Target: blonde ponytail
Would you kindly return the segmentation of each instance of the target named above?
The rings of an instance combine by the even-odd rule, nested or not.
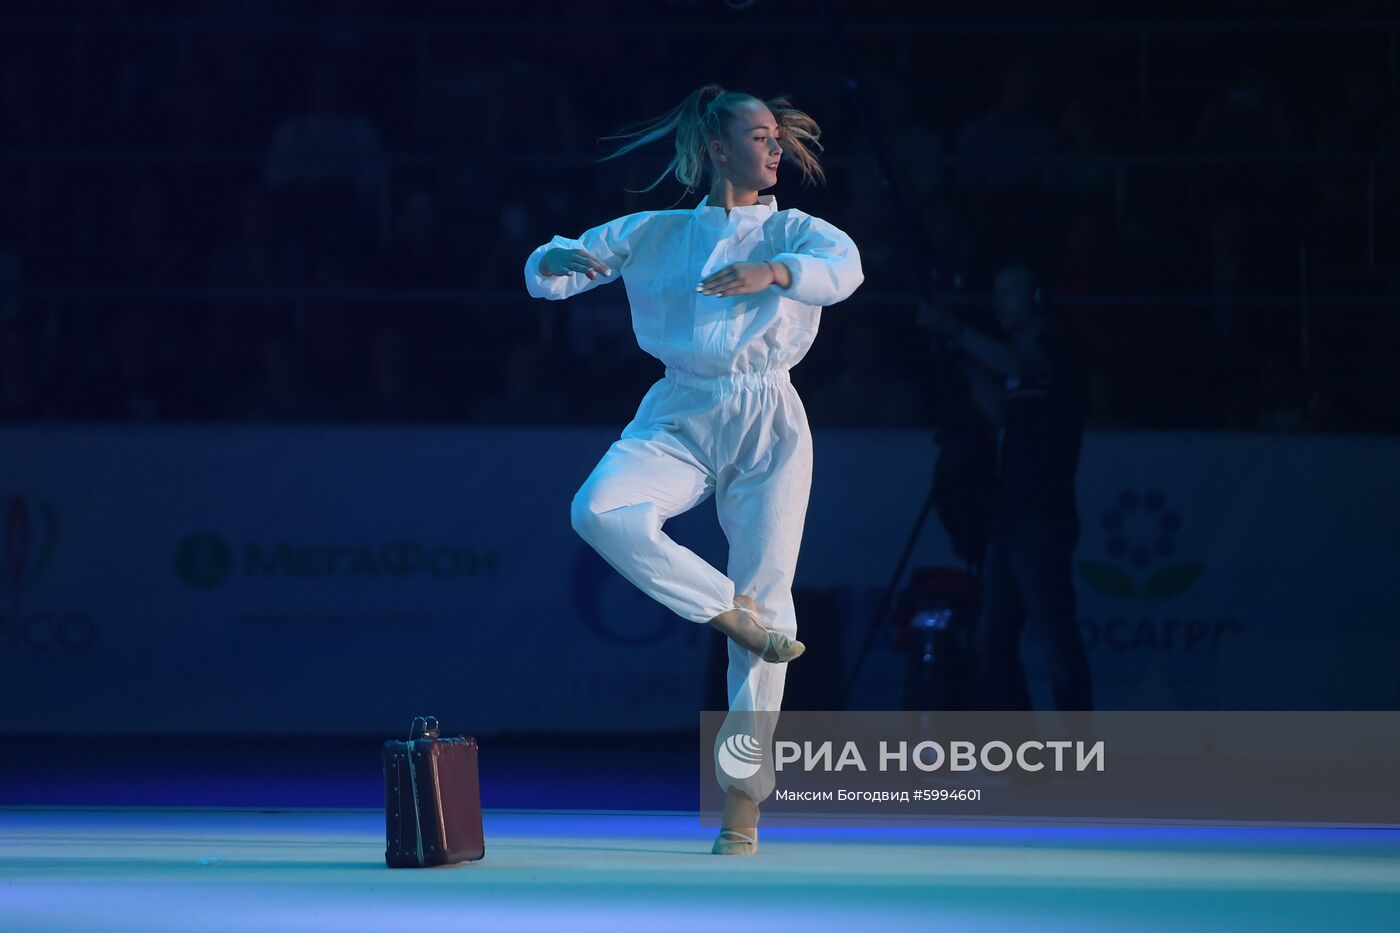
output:
[[[671,173],[691,194],[699,187],[708,165],[707,146],[711,140],[723,138],[724,131],[741,106],[761,100],[746,93],[729,91],[716,84],[708,84],[697,89],[679,105],[662,117],[639,125],[626,132],[602,139],[625,141],[619,148],[598,161],[607,161],[674,134],[675,154],[660,175],[648,186],[632,193],[650,192]],[[780,145],[789,158],[796,162],[807,184],[823,182],[825,177],[813,149],[820,149],[820,128],[810,116],[792,107],[787,98],[780,97],[766,103],[780,126]]]

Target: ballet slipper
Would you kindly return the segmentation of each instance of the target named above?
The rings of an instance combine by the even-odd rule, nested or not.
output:
[[[727,855],[752,855],[757,852],[758,838],[757,824],[759,816],[759,807],[737,788],[729,787],[723,809],[722,828],[712,847],[712,854]],[[740,823],[747,824],[741,827],[735,826]]]
[[[745,595],[736,595],[734,599],[737,608],[749,615],[754,625],[766,633],[765,643],[761,650],[755,652],[766,662],[779,663],[790,661],[800,656],[805,650],[805,644],[775,630],[766,628],[759,623],[756,603],[752,598]]]
[[[742,831],[731,829],[722,829],[715,841],[712,848],[711,854],[724,855],[755,855],[758,847],[757,838],[757,831],[755,827],[750,835]]]
[[[764,661],[772,663],[783,663],[793,660],[801,655],[805,650],[805,645],[801,642],[770,629],[764,629],[767,633],[767,643],[760,656]]]

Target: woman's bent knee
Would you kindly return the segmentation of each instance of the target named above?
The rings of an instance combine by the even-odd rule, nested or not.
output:
[[[637,503],[600,510],[596,501],[582,491],[575,498],[571,507],[571,522],[574,529],[581,537],[596,549],[603,549],[613,544],[634,546],[643,539],[652,537],[661,524],[657,519],[654,505],[650,503]]]

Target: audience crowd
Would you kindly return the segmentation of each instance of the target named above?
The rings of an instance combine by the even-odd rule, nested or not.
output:
[[[640,195],[670,157],[665,149],[599,165],[609,134],[663,113],[707,80],[770,97],[785,93],[822,123],[829,184],[804,190],[788,172],[775,196],[842,225],[860,246],[868,280],[856,297],[825,312],[818,342],[794,376],[817,426],[935,426],[943,416],[937,358],[915,319],[922,282],[988,327],[990,282],[1001,265],[1024,261],[1037,271],[1047,306],[1082,345],[1092,388],[1092,426],[1161,429],[1400,431],[1400,255],[1397,81],[1384,30],[1104,30],[937,30],[870,3],[869,21],[889,28],[845,30],[702,2],[658,2],[631,24],[626,4],[484,6],[477,22],[466,5],[413,16],[385,0],[321,6],[262,0],[161,19],[122,2],[40,25],[6,21],[0,71],[0,419],[12,420],[621,424],[661,368],[634,345],[623,288],[605,287],[568,303],[541,303],[525,296],[522,263],[537,244],[633,211],[696,204],[672,179]],[[1069,26],[1095,4],[1049,4]]]

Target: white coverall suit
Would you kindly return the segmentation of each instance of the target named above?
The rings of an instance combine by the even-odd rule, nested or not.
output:
[[[809,495],[812,459],[808,419],[787,372],[806,355],[817,333],[821,308],[847,299],[864,279],[856,246],[842,230],[801,210],[778,210],[774,196],[764,195],[757,204],[726,209],[703,202],[692,210],[641,211],[588,230],[578,239],[556,237],[530,254],[523,271],[531,296],[564,299],[621,276],[626,285],[635,334],[642,349],[666,364],[665,376],[644,396],[637,413],[574,497],[572,525],[622,576],[683,617],[701,624],[734,607],[735,593],[751,596],[758,605],[760,624],[796,638],[797,624],[791,590]],[[730,711],[779,711],[788,664],[768,662],[730,640],[727,682]],[[730,549],[726,575],[662,532],[663,522],[702,503],[712,492]],[[792,277],[788,288],[773,286],[752,295],[709,297],[696,291],[701,280],[734,262],[783,262]],[[540,258],[551,248],[582,249],[612,269],[612,276],[540,276]]]

